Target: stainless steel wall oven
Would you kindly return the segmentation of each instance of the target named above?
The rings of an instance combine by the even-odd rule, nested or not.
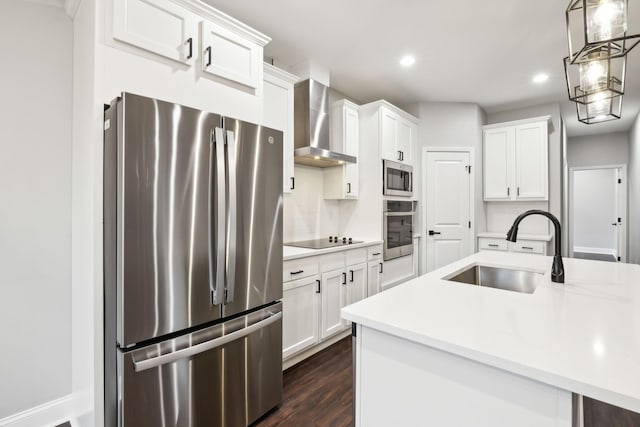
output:
[[[383,217],[384,215],[383,226],[384,245],[383,252],[383,257],[385,261],[403,256],[413,254],[413,226],[415,211],[415,202],[411,201],[397,200],[384,200]]]

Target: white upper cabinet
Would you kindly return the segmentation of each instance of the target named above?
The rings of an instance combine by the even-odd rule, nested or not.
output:
[[[353,156],[359,158],[359,117],[358,106],[346,100],[339,100],[332,106],[331,117],[331,150]],[[359,163],[343,165],[324,169],[324,199],[357,199],[359,194],[359,183],[360,179],[359,168]]]
[[[397,109],[386,102],[380,110],[381,144],[381,156],[382,158],[412,165],[415,148],[417,141],[417,122],[408,118],[406,113],[401,110]]]
[[[532,119],[486,126],[484,128],[484,201],[543,201],[548,200],[548,117],[541,117]]]
[[[114,39],[191,66],[197,62],[202,71],[199,77],[211,75],[219,79],[223,84],[232,82],[250,93],[260,96],[263,82],[263,47],[271,39],[199,0],[113,0],[113,35]]]
[[[547,121],[520,125],[515,127],[515,174],[516,196],[519,200],[547,200],[548,196],[548,138]]]
[[[263,68],[263,51],[262,47],[219,25],[208,21],[202,21],[202,32],[201,53],[202,71],[256,89],[260,88],[262,82]]]
[[[510,168],[513,164],[510,160],[511,151],[510,146],[513,136],[514,129],[510,128],[500,128],[496,129],[485,130],[484,135],[484,196],[485,200],[508,200],[511,198],[510,187]]]
[[[187,64],[193,63],[197,48],[197,31],[196,16],[189,11],[169,0],[114,0],[113,38],[176,61]]]
[[[292,193],[295,187],[294,168],[294,131],[293,126],[294,104],[294,84],[299,79],[295,75],[288,73],[273,66],[265,63],[264,68],[263,103],[263,125],[283,131],[283,191],[286,193]]]

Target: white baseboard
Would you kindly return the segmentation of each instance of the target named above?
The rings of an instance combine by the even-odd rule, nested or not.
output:
[[[70,420],[73,412],[73,400],[72,395],[65,396],[26,410],[2,419],[0,419],[0,427],[31,427],[35,426],[52,427]]]
[[[574,246],[573,251],[576,252],[596,254],[611,255],[615,257],[617,257],[617,252],[615,249],[607,248],[582,247],[578,246]]]

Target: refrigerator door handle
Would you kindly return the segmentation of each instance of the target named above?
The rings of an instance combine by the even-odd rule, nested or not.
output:
[[[229,198],[227,202],[228,206],[227,246],[226,273],[226,292],[225,303],[233,302],[235,286],[236,250],[237,226],[237,208],[236,175],[236,144],[234,132],[227,130],[226,135],[228,178],[228,190]]]
[[[138,361],[134,360],[133,363],[135,372],[140,372],[166,364],[174,362],[178,360],[196,355],[225,345],[233,341],[243,338],[256,331],[272,324],[282,318],[282,312],[273,313],[270,317],[269,317],[242,329],[233,332],[218,338],[198,344],[170,353]]]
[[[210,276],[215,273],[215,280],[211,282],[212,298],[212,304],[217,305],[222,304],[224,299],[224,290],[225,272],[222,267],[225,262],[225,253],[226,235],[225,231],[226,213],[225,159],[224,152],[224,134],[222,128],[215,128],[213,142],[215,146],[216,187],[217,195],[216,204],[217,204],[215,229],[216,231],[215,253],[216,261],[214,266],[211,260],[211,244],[209,253],[210,263]],[[209,231],[209,239],[213,238],[211,228]],[[211,208],[209,221],[210,227],[212,221]],[[211,202],[211,192],[210,194],[210,204]]]

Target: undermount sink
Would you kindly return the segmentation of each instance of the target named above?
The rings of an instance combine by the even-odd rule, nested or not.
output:
[[[536,288],[538,282],[544,274],[535,272],[511,269],[500,268],[478,265],[474,265],[450,277],[443,279],[468,284],[505,290],[523,293],[532,294]]]

